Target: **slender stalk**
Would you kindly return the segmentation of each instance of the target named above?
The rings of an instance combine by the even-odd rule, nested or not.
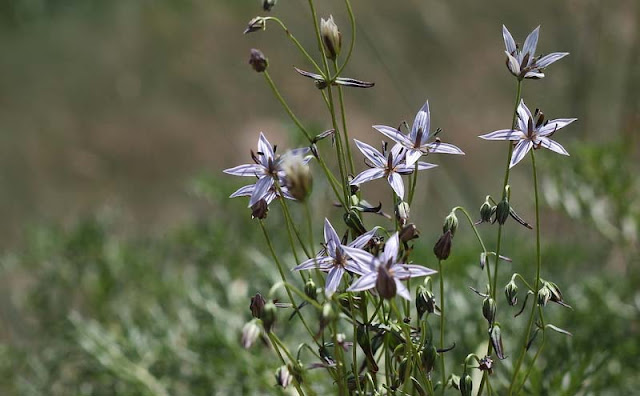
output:
[[[303,250],[308,259],[312,257],[310,253],[307,249],[297,228],[296,228],[287,204],[284,199],[279,199],[283,212],[292,250],[296,263],[300,263],[296,252],[296,248],[292,236],[292,231],[296,235],[297,239]],[[275,184],[277,189],[281,196],[284,196],[281,189],[277,180]]]
[[[488,252],[475,224],[470,215],[464,207],[458,206],[453,209],[453,211],[459,211],[463,213],[467,219],[477,239],[480,244],[485,255],[487,255]],[[491,265],[487,265],[487,271],[488,281],[490,285],[492,281],[490,266]]]
[[[441,350],[445,349],[444,343],[445,325],[445,311],[444,288],[444,275],[443,271],[442,260],[438,260],[440,287],[440,346]],[[446,380],[445,361],[444,352],[441,352],[441,376],[442,378],[441,395],[444,395],[445,390]]]
[[[300,43],[293,35],[279,18],[273,17],[267,17],[263,19],[266,21],[271,20],[278,22],[277,23],[281,26],[285,33],[292,41],[300,51],[307,60],[309,60],[316,70],[318,72],[326,78],[323,71],[320,67]]]
[[[340,109],[342,126],[342,130],[344,134],[344,144],[346,149],[346,153],[348,160],[349,165],[349,169],[352,174],[355,172],[354,164],[350,146],[350,139],[348,134],[348,130],[346,122],[346,116],[344,102],[343,91],[342,86],[338,86],[338,97]],[[335,59],[333,63],[334,67],[334,71],[337,73],[338,67],[337,62]],[[336,73],[336,78],[338,76]]]
[[[279,345],[275,338],[275,335],[271,332],[269,332],[268,335],[270,341],[283,365],[286,365],[286,362],[280,350],[278,345]],[[294,378],[293,382],[296,389],[299,393],[300,395],[304,395],[304,393],[301,388],[300,385],[296,379]]]
[[[533,367],[535,362],[539,356],[545,344],[545,335],[544,328],[543,326],[542,335],[542,340],[540,346],[536,352],[533,359],[526,372],[524,378],[520,387],[516,390],[515,394],[519,394],[521,389],[524,387]]]
[[[350,22],[352,37],[347,55],[344,62],[340,68],[336,73],[335,77],[338,77],[348,63],[351,57],[356,39],[356,23],[354,14],[349,0],[345,0],[345,5],[346,5]]]
[[[414,171],[412,175],[410,175],[411,183],[409,194],[408,202],[409,206],[411,206],[413,199],[415,191],[417,181],[418,167],[418,162],[416,162],[415,165]]]

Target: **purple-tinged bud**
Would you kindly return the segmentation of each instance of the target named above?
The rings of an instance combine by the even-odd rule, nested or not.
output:
[[[284,388],[288,387],[291,383],[293,379],[293,377],[289,371],[288,367],[285,365],[283,365],[276,370],[275,376],[277,385],[282,386],[280,387]]]
[[[449,257],[451,249],[452,243],[452,234],[450,230],[448,230],[439,238],[435,245],[433,250],[436,257],[440,260],[445,260]]]
[[[408,203],[404,201],[401,201],[396,207],[396,216],[401,226],[404,226],[408,220],[410,215],[410,207]]]
[[[465,374],[460,380],[459,385],[460,391],[462,396],[470,396],[472,395],[473,385],[471,376],[467,374]]]
[[[496,311],[497,309],[495,301],[492,298],[488,297],[490,298],[485,298],[483,302],[482,311],[484,317],[488,322],[490,327],[492,326],[495,320]]]
[[[264,328],[267,333],[270,333],[274,324],[275,324],[277,316],[277,309],[276,305],[272,302],[267,302],[264,306],[261,319],[262,319]]]
[[[323,42],[325,49],[325,54],[328,59],[335,60],[340,52],[341,48],[341,34],[336,25],[332,16],[331,16],[326,20],[321,18],[321,23],[320,30]]]
[[[277,1],[278,0],[263,0],[263,10],[267,11],[271,11],[272,8],[276,5]]]
[[[320,324],[321,328],[325,327],[337,318],[337,317],[331,303],[327,302],[323,305],[321,313]]]
[[[317,290],[316,286],[314,282],[310,277],[305,284],[304,291],[306,296],[313,300],[317,300]]]
[[[267,69],[268,63],[267,59],[261,51],[257,49],[251,49],[249,63],[256,72],[263,72]]]
[[[510,214],[510,207],[509,202],[506,196],[505,197],[501,202],[499,202],[496,208],[496,221],[501,225],[505,224],[505,223],[508,218]]]
[[[258,16],[250,20],[246,28],[242,34],[246,34],[260,30],[265,30],[266,26],[266,22],[265,18]]]
[[[451,231],[452,238],[454,236],[458,226],[458,219],[453,210],[445,219],[443,226],[443,233],[446,233],[447,231]]]
[[[415,224],[411,223],[403,227],[399,234],[399,238],[402,242],[406,243],[411,240],[418,238],[420,233]]]
[[[262,316],[264,307],[266,302],[264,298],[263,298],[259,292],[255,296],[251,297],[250,308],[253,317],[256,318],[261,318]]]
[[[505,359],[504,351],[501,334],[501,330],[499,324],[494,324],[489,333],[490,336],[490,340],[498,358],[501,360]]]
[[[493,214],[496,209],[490,202],[489,200],[489,196],[487,196],[485,202],[481,205],[480,210],[480,218],[481,218],[480,222],[491,222],[491,218]]]
[[[268,205],[265,199],[261,199],[253,205],[251,206],[252,214],[252,218],[264,219],[267,217],[268,211],[269,210]]]
[[[505,287],[505,294],[507,301],[510,306],[515,306],[517,303],[517,297],[518,287],[514,280],[512,279]]]
[[[243,348],[247,349],[251,347],[261,334],[261,330],[259,325],[257,324],[258,319],[254,319],[244,324],[242,331],[242,337],[241,341]]]
[[[397,287],[395,281],[393,277],[390,273],[386,265],[379,265],[378,268],[378,274],[376,282],[376,289],[381,297],[385,299],[391,299],[396,296],[397,291]]]

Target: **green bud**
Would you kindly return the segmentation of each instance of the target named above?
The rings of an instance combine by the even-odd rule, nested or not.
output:
[[[452,236],[454,236],[458,226],[458,219],[453,210],[445,219],[443,227],[443,233],[446,233],[447,231],[451,231]]]
[[[511,280],[505,287],[505,294],[507,301],[510,306],[515,306],[517,303],[517,297],[518,287],[514,280]]]
[[[434,313],[436,308],[435,298],[432,292],[428,290],[425,286],[420,285],[417,289],[416,294],[416,308],[418,315],[419,320],[425,312]]]
[[[314,282],[310,277],[305,284],[304,290],[306,296],[313,300],[317,300],[317,290],[316,286]]]
[[[496,311],[497,307],[495,301],[491,298],[489,297],[484,299],[483,303],[482,310],[483,315],[488,322],[490,328],[493,324],[495,319]]]
[[[465,374],[460,380],[459,384],[460,390],[462,396],[470,396],[472,395],[473,385],[471,376],[467,374]]]
[[[261,319],[262,319],[264,328],[267,333],[271,332],[271,330],[276,321],[277,315],[277,309],[276,305],[272,302],[267,302],[264,306]]]
[[[494,208],[491,204],[489,200],[489,199],[488,195],[485,201],[481,206],[480,209],[480,214],[481,222],[491,222],[491,218],[493,214]]]
[[[496,219],[499,224],[502,225],[505,223],[508,218],[510,214],[510,206],[507,198],[505,195],[505,198],[500,202],[498,204],[496,208]]]
[[[537,294],[537,301],[538,305],[542,306],[546,306],[546,305],[551,298],[552,294],[549,288],[548,288],[545,283],[539,290]]]
[[[438,357],[438,353],[436,347],[430,343],[427,343],[421,352],[421,360],[422,368],[426,373],[430,373],[434,369],[435,363]]]

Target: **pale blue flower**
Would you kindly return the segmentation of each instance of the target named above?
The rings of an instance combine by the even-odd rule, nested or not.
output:
[[[535,53],[538,40],[540,26],[533,30],[526,39],[522,49],[518,47],[508,29],[503,24],[503,37],[506,49],[507,61],[507,67],[514,76],[521,80],[525,78],[538,79],[545,77],[543,71],[546,67],[569,54],[566,52],[557,52],[542,56],[535,57]]]

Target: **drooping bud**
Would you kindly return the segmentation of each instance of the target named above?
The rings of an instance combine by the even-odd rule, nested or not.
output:
[[[434,294],[430,291],[424,286],[420,285],[417,289],[416,294],[416,308],[418,315],[418,320],[422,317],[425,312],[430,314],[436,312],[436,307],[435,298]]]
[[[501,226],[505,223],[508,218],[510,214],[510,207],[509,202],[506,196],[505,197],[501,202],[499,202],[496,208],[496,220]]]
[[[494,324],[489,333],[490,336],[490,340],[498,358],[501,360],[505,359],[504,351],[501,334],[501,330],[499,324]]]
[[[393,277],[390,273],[386,265],[379,265],[378,268],[378,274],[376,282],[376,289],[381,297],[385,299],[391,299],[396,296],[397,291],[397,287],[395,281]]]
[[[334,311],[331,303],[327,302],[323,305],[322,309],[320,321],[320,324],[322,328],[326,327],[331,322],[336,319],[335,311]]]
[[[487,196],[484,203],[481,205],[480,210],[480,214],[481,222],[491,222],[491,218],[493,214],[495,209],[494,208],[491,204],[489,200],[489,196]]]
[[[419,231],[415,225],[415,224],[411,223],[403,227],[399,234],[399,239],[403,242],[405,243],[411,240],[415,239],[419,237]]]
[[[275,376],[277,385],[282,386],[280,387],[285,388],[290,385],[293,379],[293,377],[290,373],[288,368],[285,364],[276,370]]]
[[[261,199],[253,205],[251,206],[252,214],[252,218],[264,219],[267,217],[268,211],[268,205],[265,199]]]
[[[267,11],[271,11],[272,8],[276,5],[277,1],[278,0],[263,0],[263,10]]]
[[[464,376],[460,378],[459,386],[460,390],[462,396],[470,396],[472,395],[473,385],[471,376],[467,374],[464,375]]]
[[[538,305],[542,306],[546,306],[546,305],[551,298],[552,294],[548,287],[544,284],[539,290],[537,294],[537,301]]]
[[[448,230],[439,238],[435,245],[433,250],[436,257],[440,260],[445,260],[449,257],[451,249],[452,243],[452,234],[450,230]]]
[[[317,290],[316,286],[314,282],[310,277],[305,284],[304,291],[306,296],[313,300],[317,300]]]
[[[512,279],[505,287],[505,294],[507,301],[510,306],[515,306],[517,303],[517,297],[518,287],[514,280]]]
[[[311,191],[312,185],[312,175],[308,165],[305,162],[302,156],[298,155],[285,155],[282,167],[285,173],[285,183],[291,195],[296,199],[300,201],[305,201],[308,197]]]
[[[260,327],[257,322],[257,319],[253,319],[244,325],[242,331],[242,337],[241,341],[243,348],[247,349],[251,347],[260,335],[261,331]]]
[[[352,210],[344,214],[343,218],[347,226],[352,230],[358,234],[356,235],[361,235],[365,233],[366,229],[363,224],[362,221],[355,210]]]
[[[258,293],[253,297],[251,297],[250,308],[253,317],[256,318],[261,318],[262,316],[264,307],[266,302],[264,298],[262,297],[260,293]]]
[[[554,302],[566,307],[571,307],[565,303],[563,297],[562,293],[559,287],[553,282],[549,281],[545,281],[545,285],[549,290],[551,294],[550,301]]]
[[[489,297],[484,299],[482,308],[482,312],[484,317],[488,322],[490,328],[493,324],[495,319],[496,311],[496,304],[494,300]]]
[[[261,51],[257,49],[251,49],[249,63],[256,72],[263,72],[267,69],[268,63],[267,59]]]
[[[336,25],[332,16],[331,16],[326,20],[321,18],[321,23],[320,30],[324,45],[325,49],[325,54],[328,59],[335,60],[340,52],[341,46],[341,34]]]
[[[404,201],[400,201],[396,207],[396,216],[401,226],[404,226],[408,220],[410,215],[410,207],[408,203]]]
[[[433,345],[431,343],[427,343],[421,352],[421,361],[422,367],[420,368],[426,372],[426,373],[430,373],[434,368],[436,360],[438,356],[437,348]]]
[[[250,20],[246,28],[242,34],[246,34],[257,31],[262,29],[263,31],[266,27],[265,20],[263,17],[257,16]]]
[[[276,321],[277,315],[277,309],[276,305],[272,302],[267,302],[264,306],[261,319],[262,319],[264,328],[267,333],[271,332],[271,330]]]
[[[443,226],[443,233],[446,233],[447,231],[451,231],[452,238],[454,236],[457,229],[458,224],[458,220],[456,215],[454,211],[452,211],[445,219]]]

